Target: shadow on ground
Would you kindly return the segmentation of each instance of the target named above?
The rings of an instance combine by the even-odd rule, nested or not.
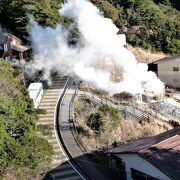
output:
[[[126,179],[122,177],[119,172],[121,171],[116,168],[113,168],[109,166],[109,157],[103,155],[103,159],[102,156],[98,158],[91,154],[86,154],[81,156],[70,160],[71,163],[82,176],[82,177],[74,170],[68,161],[63,162],[63,163],[58,165],[53,169],[48,172],[43,179],[46,180],[80,180],[84,178],[84,179],[89,180],[122,180]],[[96,156],[98,152],[96,152]]]

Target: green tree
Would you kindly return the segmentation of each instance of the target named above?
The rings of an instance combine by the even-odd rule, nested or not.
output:
[[[35,136],[25,136],[20,139],[19,142],[23,148],[23,151],[26,152],[26,155],[24,159],[24,165],[28,165],[31,169],[38,170],[38,169],[43,170],[41,169],[46,169],[49,164],[51,161],[51,156],[53,153],[53,151],[52,146],[49,145],[45,139]]]
[[[52,0],[54,1],[48,0],[31,0],[27,1],[21,0],[1,0],[0,3],[0,21],[1,25],[12,32],[20,38],[27,40],[28,38],[28,34],[26,29],[29,21],[29,17],[28,16],[29,14],[33,15],[33,16],[37,22],[43,26],[48,26],[55,27],[58,22],[62,22],[63,24],[64,19],[60,16],[59,12],[60,4],[63,2],[60,0]]]
[[[102,133],[107,131],[110,132],[112,131],[112,130],[117,128],[120,121],[120,115],[118,110],[114,108],[107,105],[103,105],[99,107],[98,112],[92,113],[87,120],[86,124],[93,130],[98,133]]]
[[[180,40],[180,12],[176,8],[172,7],[172,1],[166,0],[159,1],[153,0],[130,0],[126,1],[122,0],[109,0],[109,6],[107,2],[105,9],[101,8],[103,7],[101,0],[92,1],[101,9],[106,12],[106,9],[110,8],[111,9],[116,9],[116,14],[118,14],[118,19],[116,18],[114,22],[120,29],[124,27],[130,28],[133,26],[139,25],[143,27],[140,34],[127,34],[127,41],[134,46],[138,46],[147,49],[155,51],[163,51],[167,53],[177,53],[179,52],[177,40]],[[110,17],[111,19],[110,13],[104,13],[106,17]],[[170,39],[171,43],[167,43],[167,39]]]
[[[173,54],[175,54],[180,53],[180,40],[174,39],[171,41],[170,42],[168,48],[168,50],[167,51]]]
[[[97,132],[98,132],[102,131],[103,121],[102,123],[102,118],[100,114],[101,113],[92,113],[89,117],[86,123],[87,123],[87,127],[88,126],[93,130]]]
[[[34,108],[33,103],[29,96],[27,89],[18,81],[14,77],[14,71],[10,64],[4,60],[0,59],[0,113],[0,175],[9,168],[12,167],[16,169],[21,168],[28,168],[34,171],[38,171],[46,168],[49,163],[50,163],[52,154],[52,148],[47,141],[37,136],[37,130],[36,123],[37,117],[37,113]]]

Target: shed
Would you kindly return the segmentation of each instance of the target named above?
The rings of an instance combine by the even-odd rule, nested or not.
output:
[[[29,93],[30,97],[33,101],[35,107],[36,109],[39,105],[43,94],[43,87],[42,83],[31,83],[28,88]]]

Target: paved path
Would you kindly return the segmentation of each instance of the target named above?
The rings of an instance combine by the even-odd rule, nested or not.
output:
[[[70,110],[70,106],[72,98],[73,98],[74,90],[68,90],[65,95],[62,101],[62,103],[59,116],[60,128],[61,135],[65,145],[69,152],[73,158],[76,158],[83,155],[84,154],[80,148],[77,144],[71,131],[70,120],[71,119],[72,119]]]
[[[82,179],[72,167],[70,163],[68,162],[66,157],[63,152],[56,138],[56,134],[54,128],[54,115],[55,109],[58,99],[67,80],[67,77],[55,77],[55,78],[52,85],[45,93],[43,97],[40,105],[39,108],[44,109],[48,112],[46,115],[40,115],[39,117],[38,124],[47,125],[51,126],[53,128],[52,132],[52,136],[48,137],[50,136],[45,137],[52,146],[53,148],[54,154],[52,162],[49,167],[50,168],[48,173],[45,177],[45,179],[50,180],[80,180]]]
[[[75,90],[71,89],[68,89],[65,94],[64,98],[63,98],[59,114],[59,120],[60,130],[61,136],[68,151],[71,155],[71,156],[74,160],[79,166],[86,174],[83,174],[83,175],[86,179],[99,180],[109,180],[110,178],[108,177],[103,173],[98,170],[97,165],[90,160],[88,156],[84,154],[84,153],[73,136],[71,123],[73,114],[71,110],[71,103]]]

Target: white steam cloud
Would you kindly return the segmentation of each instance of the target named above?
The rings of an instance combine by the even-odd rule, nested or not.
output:
[[[155,95],[162,93],[164,87],[163,83],[159,80],[153,72],[147,72],[147,64],[138,63],[132,53],[124,47],[121,38],[117,35],[118,29],[109,18],[104,18],[102,14],[93,4],[86,0],[68,0],[62,7],[60,11],[61,15],[72,18],[74,21],[68,30],[63,28],[59,23],[55,29],[49,28],[43,28],[34,22],[32,26],[31,34],[34,51],[34,68],[40,69],[44,69],[47,74],[52,70],[56,70],[68,74],[77,76],[81,79],[91,83],[98,88],[106,91],[111,94],[123,92],[125,91],[133,94],[144,93],[147,91]],[[79,32],[79,37],[75,46],[69,45],[68,40],[69,31],[75,26]],[[119,68],[119,73],[122,74],[123,81],[119,82],[113,82],[111,76],[111,70],[114,65]]]

